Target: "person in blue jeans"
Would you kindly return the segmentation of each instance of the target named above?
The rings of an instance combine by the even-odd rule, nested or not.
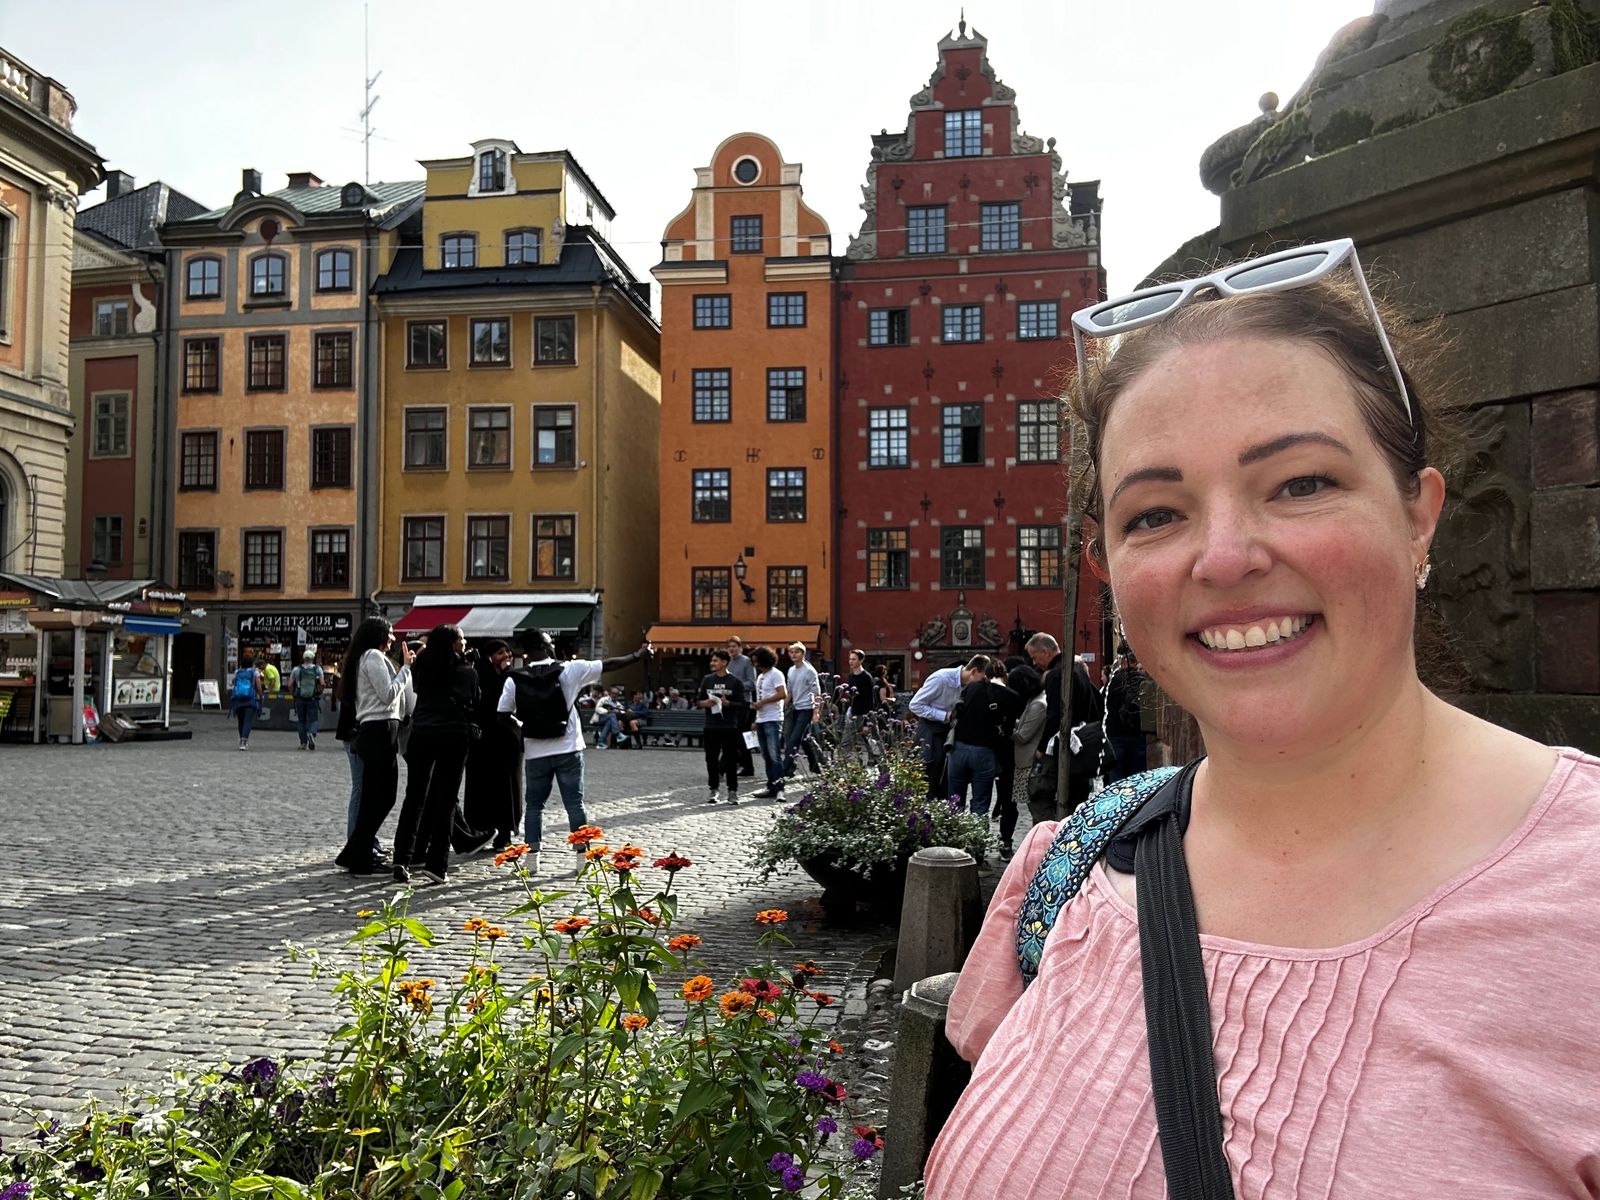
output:
[[[629,655],[603,660],[569,660],[560,665],[559,682],[566,713],[565,732],[553,737],[528,737],[529,722],[537,716],[528,708],[532,677],[556,664],[553,642],[541,629],[524,630],[522,644],[529,660],[525,668],[508,674],[498,705],[503,720],[523,733],[526,817],[525,836],[530,852],[525,861],[530,872],[539,873],[544,810],[553,786],[559,787],[571,832],[589,822],[584,802],[584,743],[581,720],[573,709],[578,695],[603,675],[649,656],[652,652],[648,642]],[[519,693],[524,703],[519,708]]]
[[[980,678],[963,687],[954,723],[954,743],[948,754],[948,792],[953,797],[965,797],[970,786],[970,812],[987,816],[999,765],[998,750],[1001,740],[1010,738],[1024,704],[1016,693],[992,679]]]
[[[776,669],[776,654],[767,646],[758,646],[750,654],[754,667],[753,701],[754,729],[765,764],[767,783],[765,791],[756,793],[758,798],[778,799],[784,785],[783,710],[787,695],[784,675]]]
[[[256,715],[261,711],[264,686],[261,671],[255,667],[253,653],[245,651],[235,674],[230,699],[230,705],[237,722],[239,737],[239,750],[246,751]]]
[[[806,659],[806,646],[796,641],[786,649],[790,664],[786,677],[790,722],[784,745],[785,775],[794,773],[798,751],[804,750],[810,772],[814,775],[820,770],[816,746],[810,732],[820,694],[820,683],[817,671]]]
[[[319,731],[320,710],[324,676],[321,667],[316,664],[314,651],[307,650],[303,653],[302,662],[291,671],[289,685],[295,708],[300,748],[314,752],[316,735]]]

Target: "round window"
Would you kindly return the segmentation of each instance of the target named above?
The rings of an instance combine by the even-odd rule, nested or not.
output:
[[[733,175],[738,182],[748,185],[756,181],[760,174],[760,165],[754,158],[746,157],[737,161],[733,168]]]

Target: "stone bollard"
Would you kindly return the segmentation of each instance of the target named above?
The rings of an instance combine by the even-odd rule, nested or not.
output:
[[[930,1148],[970,1077],[970,1066],[956,1054],[945,1038],[945,1022],[949,999],[959,976],[953,972],[922,979],[911,986],[904,999],[896,1040],[887,1132],[878,1196],[881,1200],[896,1196],[901,1188],[920,1179]]]
[[[892,988],[901,992],[915,981],[946,972],[959,971],[981,925],[982,911],[976,861],[964,851],[954,847],[928,847],[913,854],[908,864]]]

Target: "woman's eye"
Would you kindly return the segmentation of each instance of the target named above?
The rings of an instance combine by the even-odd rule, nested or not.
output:
[[[1335,481],[1328,477],[1319,475],[1294,478],[1285,483],[1281,490],[1281,494],[1293,498],[1308,498],[1316,495],[1326,489],[1335,485]]]
[[[1143,529],[1148,530],[1159,528],[1171,523],[1175,518],[1175,513],[1169,509],[1156,509],[1139,514],[1127,523],[1124,528],[1125,533]]]

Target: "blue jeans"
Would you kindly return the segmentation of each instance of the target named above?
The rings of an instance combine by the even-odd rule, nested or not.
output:
[[[294,702],[296,712],[299,738],[301,744],[306,745],[309,739],[314,739],[319,730],[320,700],[313,698],[309,699],[297,698]]]
[[[535,851],[540,849],[542,837],[543,810],[552,790],[552,783],[558,785],[568,818],[570,831],[575,831],[588,821],[584,805],[584,757],[580,751],[527,759],[525,762],[526,818],[525,834],[527,843]]]
[[[246,740],[250,737],[254,721],[261,708],[259,701],[252,698],[250,701],[236,703],[234,712],[237,720],[239,735],[241,739]]]
[[[803,747],[811,771],[814,775],[819,769],[815,746],[808,738],[814,715],[814,709],[809,708],[801,709],[797,708],[790,711],[790,722],[784,748],[785,774],[794,767],[797,752]]]
[[[755,723],[754,728],[765,764],[768,790],[774,793],[781,791],[784,780],[784,759],[782,747],[782,736],[783,722],[778,720]]]
[[[621,731],[620,722],[615,712],[607,712],[602,718],[596,737],[596,747],[600,749],[607,748],[607,743],[614,743]]]
[[[997,758],[993,749],[957,742],[951,749],[948,756],[948,790],[952,796],[965,796],[969,783],[972,790],[969,810],[974,814],[987,816],[998,767]]]
[[[345,744],[352,783],[347,812],[347,838],[354,832],[359,810],[363,773],[363,762],[355,750],[353,740]],[[373,854],[378,853],[381,847],[375,835],[373,842]]]

